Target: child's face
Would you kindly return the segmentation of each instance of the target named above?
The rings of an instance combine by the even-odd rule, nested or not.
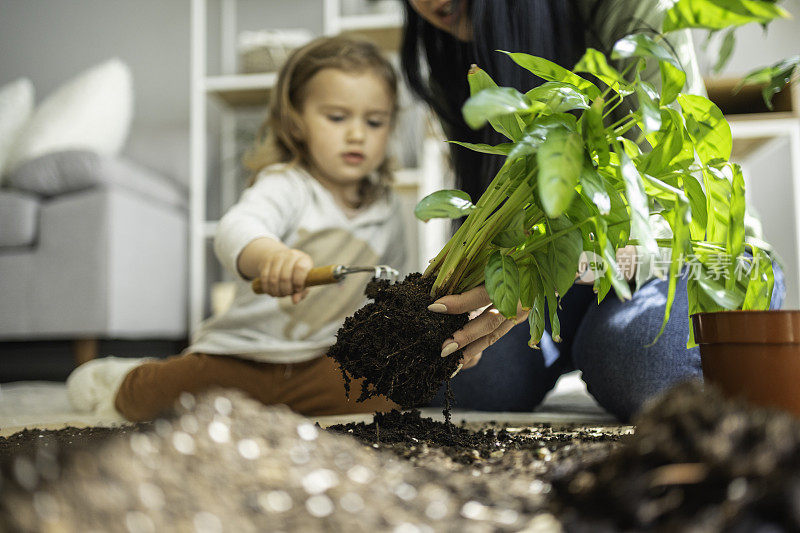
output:
[[[385,159],[387,141],[390,133],[394,101],[394,97],[387,83],[372,72],[351,73],[327,67],[314,75],[308,83],[301,110],[302,136],[306,144],[312,165],[312,174],[335,193],[350,193],[357,189],[360,180],[376,169]]]

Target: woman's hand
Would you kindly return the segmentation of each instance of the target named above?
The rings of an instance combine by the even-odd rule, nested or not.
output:
[[[308,291],[305,287],[305,280],[313,265],[313,261],[309,255],[300,250],[287,248],[267,255],[259,266],[259,277],[263,291],[272,296],[279,297],[291,295],[293,303],[297,304],[306,296]]]
[[[463,347],[463,357],[461,363],[464,368],[469,368],[477,364],[484,350],[493,344],[509,331],[513,326],[527,319],[528,312],[518,307],[517,316],[513,319],[507,319],[493,306],[484,285],[482,285],[458,295],[450,295],[440,298],[428,307],[429,311],[448,314],[470,313],[470,320],[463,329],[456,331],[451,339],[446,340],[443,344],[442,357],[446,357]]]

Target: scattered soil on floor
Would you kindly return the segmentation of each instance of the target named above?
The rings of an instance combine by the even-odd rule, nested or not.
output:
[[[473,430],[469,425],[451,426],[419,416],[417,412],[392,412],[378,416],[372,423],[338,426],[326,431],[281,407],[266,407],[234,391],[213,391],[197,398],[184,394],[173,415],[147,426],[103,430],[76,438],[76,431],[28,432],[0,440],[5,459],[0,485],[0,524],[12,531],[347,531],[734,531],[800,531],[800,422],[787,415],[730,402],[694,383],[677,387],[647,409],[638,420],[635,436],[628,427],[497,426]]]
[[[409,408],[428,404],[442,385],[457,369],[461,355],[460,350],[445,358],[440,357],[443,342],[467,323],[468,315],[449,315],[430,312],[426,309],[433,301],[430,295],[433,278],[422,278],[419,272],[408,276],[401,282],[392,284],[385,280],[374,280],[367,286],[366,295],[374,301],[361,308],[351,317],[347,318],[337,334],[337,341],[328,353],[342,368],[345,381],[349,388],[350,378],[364,378],[357,400],[361,401],[376,395],[386,396],[402,407]]]
[[[451,468],[457,469],[461,466],[479,467],[483,473],[506,469],[519,471],[519,466],[530,465],[537,461],[550,461],[555,454],[562,452],[584,456],[595,452],[593,444],[599,444],[598,449],[606,453],[609,445],[616,444],[623,437],[632,433],[631,426],[592,426],[540,424],[534,427],[499,426],[495,423],[469,425],[463,422],[460,426],[423,417],[418,410],[402,412],[396,411],[376,414],[372,423],[350,423],[331,426],[325,429],[336,433],[349,434],[365,444],[376,448],[388,450],[407,459],[428,462],[429,456],[439,457],[445,463],[452,463]]]
[[[546,509],[550,486],[540,478],[501,471],[489,475],[475,465],[457,465],[431,451],[429,463],[408,461],[346,436],[325,431],[282,407],[266,407],[233,391],[213,392],[195,399],[185,394],[181,405],[171,417],[156,421],[150,429],[132,431],[65,455],[57,470],[45,475],[38,459],[13,458],[10,476],[0,479],[0,522],[13,531],[238,531],[417,531],[421,532],[461,530],[471,532],[519,531],[532,526],[547,531],[558,530],[558,520]],[[549,461],[538,456],[532,460],[546,471]]]
[[[115,427],[67,427],[59,430],[25,429],[6,438],[0,438],[0,467],[9,464],[12,458],[26,457],[30,459],[49,460],[57,462],[61,462],[65,453],[72,453],[80,449],[97,446],[109,439],[135,431],[147,429],[152,424],[140,424]]]

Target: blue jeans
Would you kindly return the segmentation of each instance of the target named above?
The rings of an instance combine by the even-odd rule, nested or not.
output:
[[[485,351],[479,364],[458,374],[451,382],[456,408],[493,411],[530,411],[537,407],[561,374],[577,369],[581,371],[588,390],[601,406],[622,421],[628,421],[641,407],[646,400],[674,384],[687,379],[702,377],[699,347],[686,349],[689,332],[688,303],[685,279],[679,280],[669,320],[664,332],[654,345],[650,345],[660,329],[665,307],[668,282],[654,278],[646,283],[625,302],[620,301],[613,291],[598,305],[591,286],[574,285],[562,299],[559,315],[562,341],[554,344],[549,334],[549,322],[538,351],[528,347],[529,327],[527,322],[520,324]],[[775,284],[770,309],[778,309],[782,305],[785,292],[783,273],[775,264]],[[438,393],[431,405],[444,406],[444,386]]]

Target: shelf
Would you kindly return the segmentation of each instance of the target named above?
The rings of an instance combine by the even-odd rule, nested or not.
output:
[[[398,11],[395,13],[385,13],[343,16],[339,20],[340,31],[373,30],[395,28],[400,28],[403,23],[402,13]]]
[[[374,42],[383,50],[389,52],[395,52],[399,50],[402,39],[403,15],[401,11],[394,13],[385,13],[343,16],[338,19],[338,29],[341,33],[362,36]]]
[[[232,107],[243,107],[266,106],[268,102],[270,92],[277,80],[277,73],[265,73],[261,74],[248,74],[221,76],[207,77],[205,81],[206,92],[215,96]]]
[[[420,170],[415,168],[402,168],[404,169],[399,169],[394,172],[394,181],[391,186],[398,191],[403,191],[416,190],[419,186]]]

